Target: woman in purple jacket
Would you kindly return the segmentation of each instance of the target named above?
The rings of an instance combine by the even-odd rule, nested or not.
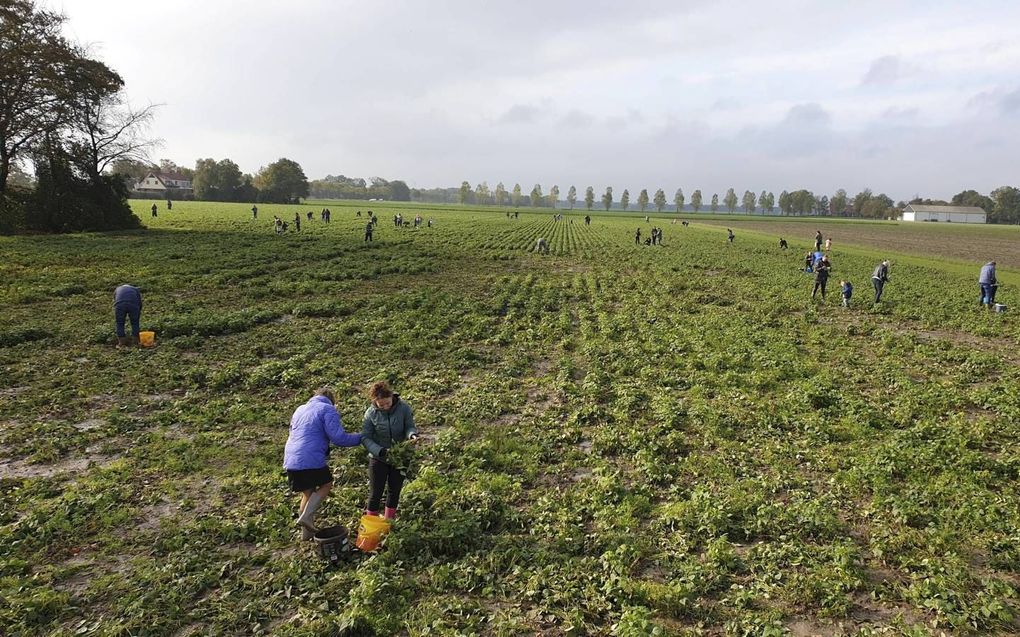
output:
[[[302,539],[311,539],[317,530],[314,524],[315,512],[329,493],[334,479],[327,464],[330,444],[342,447],[353,447],[361,444],[361,434],[345,432],[338,412],[335,407],[335,395],[330,388],[320,388],[308,402],[295,410],[290,423],[289,436],[285,446],[283,465],[292,491],[302,495],[296,524],[302,529]]]

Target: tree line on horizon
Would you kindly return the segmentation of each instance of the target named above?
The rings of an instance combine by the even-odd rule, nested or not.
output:
[[[703,210],[714,213],[723,210],[731,214],[740,211],[746,213],[796,215],[841,216],[880,219],[897,218],[908,204],[974,206],[986,210],[989,223],[1020,224],[1020,188],[1004,186],[992,191],[990,195],[984,195],[970,188],[953,196],[950,201],[917,197],[908,201],[895,202],[884,193],[875,194],[867,188],[850,197],[845,189],[839,189],[831,196],[814,194],[811,190],[782,191],[777,199],[773,192],[764,190],[757,194],[747,189],[740,198],[732,187],[720,198],[718,193],[712,194],[707,203],[701,189],[695,189],[688,200],[681,187],[675,191],[672,201],[674,212],[688,210],[697,213]],[[456,200],[442,202],[472,205],[557,208],[561,203],[559,186],[554,184],[544,196],[541,184],[535,184],[529,194],[525,194],[519,182],[509,192],[501,181],[493,190],[483,181],[473,187],[465,180],[458,189],[442,189],[456,194]],[[593,186],[587,186],[582,203],[587,211],[600,207],[606,211],[613,209],[629,210],[633,207],[643,213],[652,207],[660,213],[669,207],[664,190],[660,188],[650,197],[647,189],[641,189],[633,205],[629,189],[624,189],[617,203],[611,186],[598,196]],[[567,192],[565,202],[571,211],[578,206],[578,191],[572,184]],[[412,189],[412,200],[416,200]]]

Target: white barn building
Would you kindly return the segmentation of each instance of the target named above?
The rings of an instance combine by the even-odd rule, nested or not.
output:
[[[909,204],[903,209],[902,221],[950,222],[957,223],[976,223],[985,224],[987,215],[983,209],[978,207]]]
[[[192,181],[184,176],[179,174],[172,173],[150,172],[140,181],[135,185],[134,190],[138,192],[157,193],[165,193],[169,191],[183,191],[189,194],[192,189]]]

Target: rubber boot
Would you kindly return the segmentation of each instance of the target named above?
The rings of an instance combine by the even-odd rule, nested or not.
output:
[[[322,497],[317,490],[312,492],[308,499],[304,510],[298,518],[296,524],[302,528],[309,530],[313,535],[317,530],[314,524],[314,519],[315,513],[322,501]]]
[[[365,510],[364,511],[364,515],[375,516],[373,517],[378,517],[379,515],[378,511],[375,511],[367,509]]]
[[[140,345],[139,338],[137,334],[135,334],[130,337],[130,345],[134,347],[139,347]]]
[[[385,507],[384,514],[385,519],[392,521],[396,519],[397,513],[397,507]]]
[[[129,341],[128,337],[124,336],[125,337],[118,336],[117,339],[117,347],[125,347],[129,345]]]
[[[301,537],[302,541],[306,541],[313,540],[315,536],[315,532],[307,528],[302,526],[301,529]]]

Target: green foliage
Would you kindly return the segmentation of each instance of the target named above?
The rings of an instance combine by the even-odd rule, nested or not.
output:
[[[725,229],[694,215],[692,227],[667,226],[663,247],[633,246],[636,213],[569,213],[572,225],[535,210],[508,221],[504,211],[427,209],[436,226],[416,230],[379,224],[373,244],[362,242],[364,202],[330,204],[334,218],[278,237],[262,213],[289,218],[309,206],[261,206],[259,221],[241,204],[177,202],[144,233],[0,238],[3,381],[0,385],[0,623],[10,634],[265,634],[298,635],[619,634],[1007,634],[1016,630],[1020,533],[1020,376],[1015,363],[1020,331],[1014,315],[977,312],[972,267],[897,253],[886,300],[872,309],[863,288],[880,253],[854,243],[878,229],[923,253],[937,234],[952,244],[976,235],[968,228],[781,221],[792,246],[809,244],[817,224],[836,237],[833,276],[852,278],[862,295],[846,310],[833,297],[809,307],[810,281],[799,269],[802,253],[778,251],[772,234],[741,228],[739,245],[725,247]],[[333,386],[346,429],[358,430],[369,381],[386,377],[414,409],[421,440],[391,449],[394,463],[408,451],[417,461],[401,496],[400,514],[379,553],[329,568],[293,530],[298,498],[289,494],[279,466],[290,414],[319,386]],[[334,485],[317,521],[352,527],[368,495],[365,452],[357,448],[332,450]],[[126,280],[145,290],[143,325],[158,332],[155,349],[114,349],[109,290]],[[1001,296],[1015,295],[1015,271],[1003,267]],[[381,218],[420,209],[372,203]],[[539,235],[551,245],[548,258],[527,252]],[[1011,228],[983,229],[1012,239]]]
[[[299,198],[308,196],[309,190],[308,180],[299,164],[291,159],[282,158],[260,169],[255,178],[254,185],[258,190],[258,198],[259,202],[280,203],[296,203]]]

